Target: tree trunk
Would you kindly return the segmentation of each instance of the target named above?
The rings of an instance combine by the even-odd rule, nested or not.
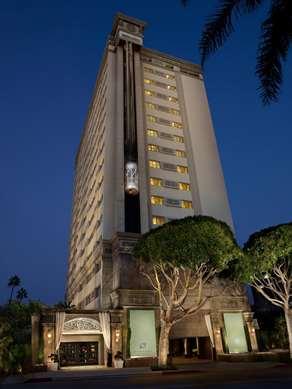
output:
[[[285,309],[285,316],[287,328],[289,343],[290,358],[292,361],[292,309]]]
[[[159,366],[165,366],[167,365],[167,361],[169,350],[169,335],[171,327],[171,325],[167,323],[162,323],[161,326],[159,342]]]
[[[14,287],[12,287],[11,290],[11,292],[9,300],[9,304],[11,304],[13,295]]]

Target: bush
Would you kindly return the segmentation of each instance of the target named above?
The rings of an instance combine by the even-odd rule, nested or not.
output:
[[[284,316],[279,316],[272,320],[270,316],[266,319],[269,321],[267,324],[265,318],[260,325],[260,330],[258,334],[259,341],[261,349],[265,351],[275,349],[288,349],[289,347],[288,336],[286,324]]]

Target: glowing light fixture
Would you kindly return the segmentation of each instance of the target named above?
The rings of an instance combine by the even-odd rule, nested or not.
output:
[[[137,195],[139,190],[138,187],[138,168],[136,163],[134,162],[127,162],[125,168],[125,191],[131,195]]]

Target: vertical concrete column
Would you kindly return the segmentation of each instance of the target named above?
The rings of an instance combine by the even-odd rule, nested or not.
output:
[[[222,338],[221,332],[222,322],[221,317],[221,313],[217,312],[212,312],[211,315],[211,320],[214,338],[214,344],[217,355],[218,353],[222,353],[224,352]]]
[[[253,323],[253,319],[254,313],[252,312],[244,312],[243,315],[248,331],[250,340],[251,348],[253,352],[257,352],[258,350],[258,344],[256,335],[256,331]]]
[[[112,347],[112,352],[113,358],[118,351],[121,351],[124,355],[123,350],[123,335],[121,323],[113,323],[111,327]]]
[[[44,358],[44,364],[48,365],[49,358],[48,358],[51,354],[55,352],[55,340],[54,327],[54,323],[43,323],[43,334],[44,352],[43,350]]]
[[[39,335],[40,330],[39,326],[40,324],[40,316],[39,314],[35,314],[31,316],[31,336],[32,356],[32,366],[34,366],[38,363],[39,343],[40,338],[39,340],[40,333]]]

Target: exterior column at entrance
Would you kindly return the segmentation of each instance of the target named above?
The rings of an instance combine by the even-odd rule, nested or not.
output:
[[[114,357],[118,351],[122,352],[125,359],[125,356],[123,352],[123,338],[122,323],[120,322],[114,322],[112,323],[111,324],[111,337],[112,351],[112,355],[113,359]]]
[[[257,352],[258,350],[258,344],[256,335],[256,331],[253,323],[253,319],[254,313],[252,312],[243,312],[243,316],[248,330],[250,340],[251,348],[253,352]]]
[[[31,318],[31,335],[32,355],[32,366],[35,366],[39,361],[38,362],[39,344],[40,344],[39,340],[40,334],[39,335],[40,330],[39,325],[40,327],[40,315],[38,314],[33,314]]]
[[[222,338],[221,332],[222,322],[221,318],[221,314],[217,312],[212,312],[211,316],[211,320],[214,337],[214,344],[217,355],[219,353],[224,353]]]
[[[111,314],[111,348],[113,360],[117,352],[119,351],[123,353],[124,358],[124,360],[126,356],[125,354],[125,350],[123,346],[124,333],[122,324],[123,312],[121,311],[111,311],[110,316]]]
[[[42,323],[43,327],[43,336],[44,352],[43,350],[44,356],[44,363],[47,365],[49,361],[50,363],[49,356],[54,353],[55,353],[55,342],[54,327],[54,323]]]

